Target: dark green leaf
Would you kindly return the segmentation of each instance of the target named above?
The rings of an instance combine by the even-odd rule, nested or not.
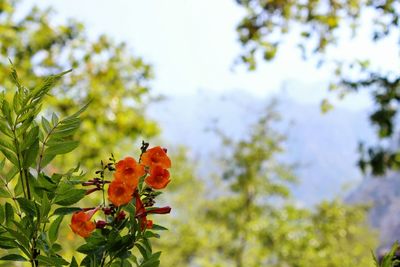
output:
[[[39,131],[39,127],[38,126],[34,126],[27,134],[21,148],[21,150],[24,150],[28,148],[37,140],[38,140]]]
[[[18,160],[15,154],[9,150],[4,148],[0,148],[0,150],[9,161],[15,165],[18,166],[19,164]]]
[[[79,144],[79,142],[77,141],[65,141],[62,143],[58,144],[51,146],[50,146],[45,150],[44,154],[47,155],[55,155],[64,154],[69,152],[75,149]]]
[[[42,126],[46,133],[48,134],[51,130],[52,128],[48,120],[44,117],[42,117]]]
[[[60,207],[62,208],[57,208],[54,212],[53,214],[56,215],[65,215],[73,213],[77,211],[83,210],[81,208],[77,207]]]
[[[14,210],[12,206],[12,205],[7,202],[6,201],[5,208],[5,213],[6,221],[7,225],[11,224],[14,218]]]
[[[32,201],[29,200],[25,198],[18,198],[16,199],[21,208],[27,215],[34,216],[36,215],[36,210],[35,206]]]
[[[0,120],[0,131],[6,135],[10,137],[13,137],[13,133],[12,132],[8,126],[5,121]]]
[[[68,206],[76,203],[80,200],[85,196],[86,190],[80,189],[71,189],[61,194],[57,194],[55,198],[55,203],[62,206]]]
[[[67,265],[70,263],[68,262],[62,258],[58,256],[47,257],[42,255],[37,256],[37,258],[40,264],[41,263],[48,266],[56,266]]]
[[[58,236],[58,233],[60,225],[64,217],[65,216],[58,216],[53,222],[50,226],[49,228],[49,232],[48,233],[50,242],[53,243],[57,240]]]
[[[16,254],[8,254],[8,255],[1,257],[0,260],[7,261],[27,261],[27,259],[20,255]]]
[[[8,191],[4,188],[1,188],[0,186],[0,197],[3,198],[10,198],[12,197]]]
[[[33,144],[29,147],[29,149],[24,152],[24,163],[23,161],[24,168],[29,168],[34,162],[35,164],[38,155],[39,149],[39,140],[37,137]]]
[[[168,229],[162,226],[157,224],[153,224],[152,228],[151,229],[156,231],[159,230],[168,230]]]
[[[71,260],[70,267],[78,267],[78,264],[74,256],[73,256]]]

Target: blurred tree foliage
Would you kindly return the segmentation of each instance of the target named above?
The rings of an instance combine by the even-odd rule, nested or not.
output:
[[[49,97],[52,109],[62,115],[73,113],[77,107],[91,101],[89,109],[83,115],[83,124],[80,130],[81,145],[73,157],[59,159],[60,166],[67,161],[80,162],[87,167],[92,167],[102,158],[107,158],[110,152],[127,153],[132,146],[131,142],[135,140],[140,136],[149,137],[154,136],[158,131],[156,124],[145,117],[146,106],[152,99],[149,90],[149,83],[152,77],[151,67],[139,57],[133,56],[126,44],[113,42],[109,37],[103,35],[94,40],[88,37],[83,25],[72,20],[60,25],[52,24],[52,11],[33,8],[26,14],[19,13],[20,1],[12,0],[0,0],[0,85],[4,87],[11,86],[7,80],[9,65],[8,57],[12,60],[22,80],[32,82],[24,85],[29,87],[35,84],[35,76],[43,76],[72,68],[73,72],[60,82],[54,93],[58,97]]]
[[[356,35],[363,21],[373,21],[370,31],[371,42],[377,42],[395,36],[395,41],[400,32],[399,27],[400,5],[399,1],[387,0],[309,0],[302,1],[294,0],[236,0],[237,3],[245,9],[246,15],[239,24],[237,28],[239,39],[243,47],[243,52],[240,58],[251,69],[255,69],[258,55],[262,54],[265,61],[273,60],[280,46],[285,40],[287,34],[298,35],[298,44],[304,57],[307,58],[312,55],[319,59],[320,63],[327,62],[326,52],[328,48],[337,44],[346,32]],[[398,141],[398,130],[396,126],[396,116],[398,112],[400,101],[400,71],[382,71],[381,66],[374,66],[373,62],[369,62],[362,59],[350,60],[344,61],[334,61],[336,78],[332,82],[330,89],[338,90],[340,97],[349,92],[364,89],[369,89],[377,107],[370,115],[370,121],[377,129],[377,134],[380,139],[377,145],[366,148],[361,143],[360,148],[361,154],[359,164],[361,170],[367,171],[371,170],[374,175],[383,175],[389,170],[398,170],[400,166],[400,151]],[[398,55],[388,55],[383,51],[376,51],[387,57],[398,57]],[[322,109],[330,108],[329,102],[323,101]]]
[[[322,203],[311,209],[296,207],[290,196],[290,190],[296,180],[292,172],[292,166],[281,162],[280,158],[284,150],[284,136],[274,130],[274,125],[279,116],[270,109],[249,131],[249,135],[246,139],[235,141],[223,135],[223,140],[227,147],[217,181],[224,181],[216,186],[204,185],[193,175],[195,166],[187,162],[185,153],[174,159],[175,169],[173,185],[174,193],[165,195],[175,208],[174,220],[170,222],[169,230],[159,245],[165,255],[162,259],[163,266],[246,266],[298,267],[319,266],[323,267],[364,266],[374,266],[370,250],[377,246],[376,237],[366,223],[365,216],[368,208],[360,206],[349,206],[336,200]]]

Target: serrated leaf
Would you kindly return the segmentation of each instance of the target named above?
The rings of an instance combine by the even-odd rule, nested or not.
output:
[[[58,216],[52,223],[49,228],[49,232],[48,233],[50,242],[53,243],[57,240],[58,236],[58,233],[60,225],[64,217],[65,216]]]
[[[8,255],[1,257],[0,260],[5,261],[27,261],[27,259],[20,255],[16,254],[8,254]]]

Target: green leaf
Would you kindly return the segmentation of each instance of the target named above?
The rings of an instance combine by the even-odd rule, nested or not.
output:
[[[9,150],[4,148],[0,148],[0,150],[9,161],[15,165],[18,166],[19,164],[18,160],[15,154]]]
[[[46,133],[48,134],[51,130],[52,128],[48,120],[44,117],[42,117],[42,126]]]
[[[12,205],[7,202],[6,201],[5,207],[5,211],[6,223],[7,225],[11,224],[14,218],[14,211]]]
[[[16,254],[8,254],[8,255],[1,257],[0,260],[5,261],[27,261],[27,259],[20,255]]]
[[[16,199],[21,208],[27,215],[31,216],[35,216],[36,214],[36,210],[35,206],[32,201],[29,200],[25,198],[18,198]]]
[[[1,204],[0,206],[0,224],[4,224],[3,223],[5,219],[5,213],[4,208]]]
[[[78,267],[78,264],[74,256],[73,256],[71,260],[70,267]]]
[[[140,267],[159,267],[160,263],[160,260],[150,260],[148,261],[147,261],[141,264]]]
[[[83,106],[80,110],[66,118],[67,119],[62,120],[65,122],[76,118],[87,109],[91,102],[91,101],[89,102]]]
[[[42,192],[41,199],[40,197],[41,201],[40,210],[40,214],[42,214],[42,222],[48,221],[47,220],[48,214],[51,208],[50,204],[51,204],[49,200],[46,192]]]
[[[14,152],[15,152],[15,148],[13,144],[11,139],[6,137],[6,136],[0,138],[0,146],[6,148],[4,149],[8,149]]]
[[[50,242],[53,243],[57,240],[58,236],[58,233],[60,225],[64,217],[65,216],[58,216],[53,222],[50,226],[49,228],[49,232],[48,233]]]
[[[64,154],[69,152],[75,149],[79,145],[79,141],[75,141],[71,140],[72,141],[65,141],[62,143],[51,146],[50,146],[45,150],[45,154],[51,155],[55,155]]]
[[[12,138],[13,137],[13,133],[12,132],[8,126],[5,121],[0,120],[0,131],[4,134]]]
[[[5,189],[0,187],[0,197],[3,198],[10,198],[12,197],[9,192]]]
[[[12,119],[10,106],[7,100],[4,99],[2,105],[2,112],[3,114],[7,120],[8,124],[11,125],[13,124],[13,119]]]
[[[7,229],[7,230],[25,249],[24,251],[28,251],[26,250],[29,249],[30,245],[29,239],[25,236],[25,233],[13,230],[14,229],[8,228]],[[22,229],[17,229],[20,230],[24,230]]]
[[[10,171],[6,174],[5,178],[7,182],[10,182],[15,176],[15,175],[19,173],[19,170],[17,166],[13,166]]]
[[[49,266],[54,266],[67,265],[70,263],[68,262],[62,258],[58,256],[54,256],[48,257],[41,255],[37,256],[37,258],[38,262]]]
[[[39,131],[39,127],[38,126],[34,126],[36,127],[31,128],[29,132],[28,132],[22,145],[21,150],[24,150],[28,148],[37,140],[38,140]]]
[[[168,230],[168,229],[162,226],[157,224],[153,224],[152,228],[151,229],[156,231],[159,230],[159,231]]]
[[[160,238],[160,235],[148,230],[144,233],[144,237],[147,238]]]
[[[24,152],[24,160],[23,164],[24,168],[29,168],[34,162],[35,164],[39,151],[39,140],[37,136],[36,139],[33,144],[29,147],[29,149]]]
[[[58,116],[54,113],[52,113],[52,119],[51,120],[53,125],[57,125],[59,120]]]
[[[151,253],[149,254],[147,250],[146,250],[144,246],[143,246],[139,243],[135,243],[135,247],[136,246],[143,257],[145,259],[147,259],[149,255],[151,255]]]
[[[78,211],[82,210],[81,208],[77,207],[60,207],[62,208],[57,208],[54,212],[53,214],[56,215],[64,215],[71,214]]]
[[[54,201],[57,204],[63,206],[68,206],[76,203],[84,197],[86,193],[86,190],[80,189],[71,189],[61,194],[57,194]]]

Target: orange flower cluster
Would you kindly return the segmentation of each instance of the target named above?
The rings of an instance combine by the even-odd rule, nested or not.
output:
[[[100,178],[95,178],[81,184],[84,186],[94,186],[96,187],[88,190],[87,194],[100,190],[104,190],[104,185],[109,183],[108,192],[108,199],[113,205],[109,207],[103,207],[103,211],[106,215],[115,214],[115,207],[119,207],[128,204],[135,196],[136,213],[135,217],[139,220],[142,230],[152,227],[152,220],[147,220],[146,215],[149,213],[161,214],[170,213],[171,207],[156,208],[146,211],[137,189],[140,179],[145,176],[144,181],[148,186],[154,189],[162,189],[166,187],[170,181],[170,174],[167,169],[171,167],[171,162],[164,149],[158,146],[147,150],[143,148],[140,163],[131,157],[127,157],[117,162],[114,169],[112,162],[107,165],[110,171],[114,171],[114,179],[110,182]],[[97,223],[90,221],[93,215],[98,209],[98,207],[88,212],[80,211],[73,214],[70,226],[74,232],[83,237],[88,237],[96,228],[104,228],[107,224],[104,220]]]
[[[170,181],[170,175],[167,169],[171,167],[171,162],[164,149],[158,146],[147,150],[141,157],[141,164],[137,163],[132,157],[127,157],[116,164],[116,171],[114,175],[114,179],[109,186],[108,193],[109,199],[115,206],[119,206],[127,204],[132,200],[133,194],[139,182],[139,179],[148,172],[149,176],[145,180],[146,184],[155,189],[164,189]]]
[[[139,182],[140,177],[145,176],[145,170],[143,165],[137,163],[132,157],[127,157],[116,164],[116,170],[114,174],[114,180],[110,184],[108,190],[108,196],[110,201],[117,207],[128,203],[132,200],[133,194]]]
[[[142,164],[146,167],[150,174],[144,181],[151,187],[155,189],[162,189],[166,187],[170,181],[170,174],[167,169],[171,167],[171,161],[167,155],[165,150],[158,146],[150,149],[145,152],[142,156]]]

